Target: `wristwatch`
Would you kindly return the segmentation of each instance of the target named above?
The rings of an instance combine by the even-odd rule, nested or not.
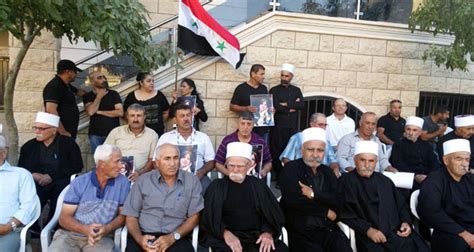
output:
[[[11,224],[10,222],[12,228],[12,232],[15,232],[18,228],[17,224],[13,221],[11,221]]]
[[[175,240],[179,240],[181,237],[180,233],[179,233],[175,231],[173,234],[173,236]]]

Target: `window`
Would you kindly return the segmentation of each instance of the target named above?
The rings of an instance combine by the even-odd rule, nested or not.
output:
[[[435,108],[439,105],[445,105],[449,107],[450,113],[450,117],[448,123],[450,127],[454,127],[454,116],[458,115],[467,114],[474,114],[474,95],[451,94],[447,93],[421,92],[420,93],[419,104],[417,108],[416,114],[420,117],[426,116],[431,114]]]

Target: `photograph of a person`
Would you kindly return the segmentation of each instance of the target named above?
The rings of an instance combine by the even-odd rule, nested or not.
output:
[[[257,127],[270,126],[274,126],[273,103],[273,99],[271,94],[267,94],[269,95],[252,95],[250,96],[250,100],[251,106],[255,106],[257,109],[257,111],[253,113],[254,119],[254,126]]]
[[[259,144],[260,145],[253,145],[252,156],[252,165],[248,172],[247,171],[247,175],[253,176],[258,178],[262,178],[260,176],[260,172],[262,167],[263,161],[263,145]]]
[[[121,160],[122,167],[120,173],[127,177],[128,178],[134,171],[134,157],[132,156],[123,156]]]
[[[180,169],[195,174],[196,170],[197,152],[197,145],[178,145],[178,146],[180,153],[179,161],[180,163]]]

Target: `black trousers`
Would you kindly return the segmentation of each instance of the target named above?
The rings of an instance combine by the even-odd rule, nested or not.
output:
[[[273,178],[277,179],[283,167],[279,158],[281,154],[284,150],[290,139],[293,134],[296,133],[296,129],[290,128],[283,128],[276,126],[271,128],[270,135],[270,143],[269,145],[272,158],[272,170],[275,171],[276,176]]]
[[[336,228],[322,228],[320,229],[306,232],[305,234],[300,234],[293,232],[289,232],[289,246],[290,252],[352,252],[349,241],[347,237],[340,229]]]
[[[188,238],[189,237],[183,237],[183,238],[177,241],[165,251],[169,252],[194,252],[194,249],[191,242]],[[145,251],[142,248],[134,239],[130,234],[128,234],[127,239],[127,241],[126,252],[141,252]],[[161,236],[167,234],[157,233],[143,233],[146,234],[152,235],[157,238]]]
[[[448,251],[455,252],[469,252],[473,251],[465,241],[465,240],[457,235],[444,232],[438,230],[434,230],[431,240],[431,252],[444,252]]]
[[[220,242],[216,242],[211,246],[212,250],[212,251],[219,252],[232,252],[232,250],[227,245],[224,240]],[[248,243],[241,243],[244,252],[258,252],[259,250],[260,244]],[[276,249],[271,251],[280,252],[286,252],[288,251],[288,247],[280,240],[274,240],[275,248]]]

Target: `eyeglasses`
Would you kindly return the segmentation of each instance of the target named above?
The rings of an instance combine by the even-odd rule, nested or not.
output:
[[[39,127],[33,126],[32,129],[36,131],[36,130],[40,131],[44,131],[48,129],[49,129],[54,127]]]
[[[317,126],[324,127],[325,127],[329,124],[325,123],[318,123]]]

